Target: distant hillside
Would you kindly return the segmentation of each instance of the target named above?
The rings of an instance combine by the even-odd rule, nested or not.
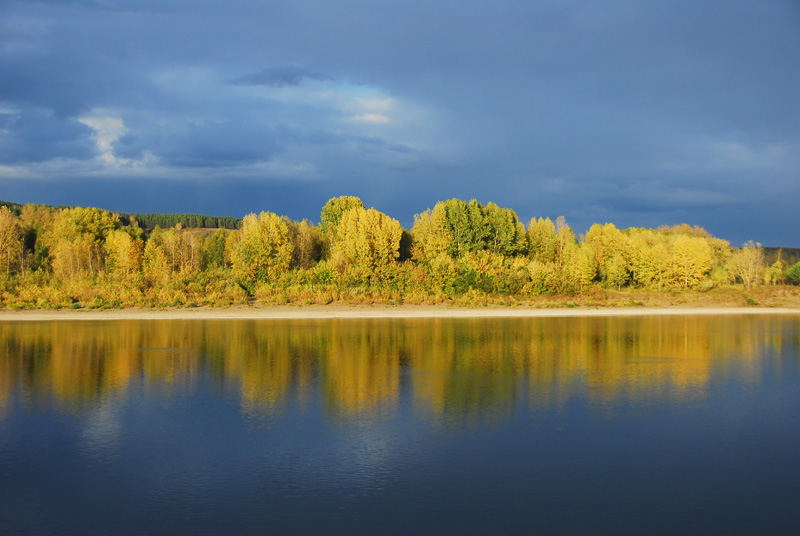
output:
[[[764,247],[765,259],[769,266],[779,259],[783,260],[790,266],[800,261],[800,248],[788,248]]]

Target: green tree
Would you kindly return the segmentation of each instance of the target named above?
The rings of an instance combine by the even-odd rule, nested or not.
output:
[[[210,236],[205,239],[201,245],[201,269],[206,270],[212,268],[221,268],[225,267],[225,254],[226,240],[228,234],[224,228],[219,228]]]
[[[453,239],[448,248],[448,252],[451,257],[455,259],[459,257],[464,253],[476,250],[475,238],[475,234],[480,232],[479,228],[483,221],[473,222],[469,208],[465,201],[458,199],[451,199],[441,203],[445,213],[445,220],[448,232]]]
[[[788,267],[785,273],[788,279],[791,283],[796,285],[800,285],[800,261]]]
[[[490,201],[482,212],[484,217],[487,232],[486,239],[486,248],[494,254],[512,257],[527,254],[527,238],[524,226],[518,219],[516,212],[509,208],[502,208]]]
[[[499,255],[514,256],[526,254],[527,240],[524,227],[513,210],[499,207],[492,202],[485,206],[473,199],[469,203],[457,198],[437,203],[432,211],[417,215],[412,233],[416,242],[415,259],[435,259],[442,251],[446,251],[452,258],[456,259],[467,253],[474,253],[485,250]]]

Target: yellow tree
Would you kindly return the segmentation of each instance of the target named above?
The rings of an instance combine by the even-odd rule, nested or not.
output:
[[[532,218],[528,226],[527,235],[529,248],[528,253],[531,260],[537,261],[543,263],[556,261],[558,246],[557,230],[555,225],[550,218]]]
[[[780,259],[775,261],[772,265],[765,267],[763,274],[764,283],[768,285],[775,285],[784,281],[784,272],[786,268],[786,263]]]
[[[757,280],[759,276],[764,274],[765,266],[764,253],[761,244],[750,240],[739,250],[735,251],[728,260],[728,266],[738,280],[749,290]]]
[[[619,288],[628,281],[630,273],[630,262],[624,252],[616,252],[607,258],[604,266],[605,278],[606,284]]]
[[[102,242],[109,232],[120,227],[120,220],[118,215],[101,209],[81,207],[74,207],[60,210],[57,215],[53,224],[53,236],[57,238],[65,238],[69,239],[83,236],[97,243]]]
[[[50,245],[54,272],[61,278],[72,279],[76,277],[94,275],[102,269],[105,256],[103,245],[106,237],[111,231],[120,227],[119,215],[95,208],[75,207],[60,210],[56,216],[51,229],[46,234],[46,243]]]
[[[591,248],[584,243],[580,244],[572,243],[567,246],[564,255],[565,260],[564,262],[567,280],[569,284],[581,291],[585,288],[590,285],[596,274],[596,265]]]
[[[272,212],[263,212],[258,216],[251,214],[247,215],[243,220],[241,228],[236,232],[228,243],[228,253],[234,273],[245,281],[252,283],[256,281],[267,281],[288,270],[291,264],[294,251],[294,246],[290,239],[289,232],[289,227],[284,219]]]
[[[556,261],[563,266],[564,261],[567,248],[575,244],[575,234],[567,222],[565,216],[559,216],[556,220],[555,224],[556,232],[556,244],[557,248],[556,255]]]
[[[667,273],[669,264],[669,255],[667,244],[671,238],[650,229],[628,229],[631,265],[632,278],[635,283],[643,287],[653,287],[662,288],[665,283],[665,277]]]
[[[704,279],[712,266],[713,254],[712,250],[706,239],[696,236],[691,236],[687,234],[682,234],[675,237],[671,245],[669,273],[671,281],[686,288],[694,286]]]
[[[341,196],[330,199],[323,207],[321,213],[320,227],[323,234],[333,233],[338,226],[344,214],[351,209],[363,209],[364,205],[360,198],[353,196]]]
[[[195,234],[188,230],[182,229],[179,223],[174,228],[164,231],[157,229],[151,234],[144,249],[144,263],[164,269],[166,281],[177,273],[182,277],[187,276],[201,268],[202,258],[202,250],[200,242]],[[159,281],[165,278],[154,272],[153,277],[147,276],[149,280]]]
[[[143,248],[142,242],[131,237],[129,233],[124,230],[115,230],[110,232],[106,238],[104,247],[106,251],[106,269],[109,275],[113,278],[122,281],[130,280],[131,277],[140,271],[141,267]]]
[[[147,241],[144,247],[142,266],[144,276],[149,283],[154,286],[161,286],[166,285],[169,281],[171,276],[172,270],[171,266],[163,249],[155,239],[151,235],[151,239]]]
[[[367,210],[363,209],[354,209],[347,212],[343,215],[337,231],[333,247],[335,252],[341,253],[355,272],[362,277],[368,277],[395,263],[399,256],[399,248],[402,235],[402,228],[398,221],[372,208]]]
[[[37,235],[43,235],[46,229],[51,227],[57,215],[57,211],[52,207],[44,205],[26,204],[21,207],[20,212],[20,219],[25,226],[33,228]]]
[[[7,207],[3,206],[0,209],[0,269],[8,276],[11,274],[12,268],[22,255],[23,249],[21,229],[19,219],[9,211]]]
[[[659,289],[663,288],[668,271],[670,255],[666,245],[660,242],[651,247],[641,251],[634,257],[636,260],[636,270],[635,274],[638,282],[645,286],[654,286]]]
[[[289,238],[293,245],[293,251],[292,266],[305,269],[311,268],[320,259],[322,247],[322,240],[320,234],[319,229],[311,224],[305,219],[298,223],[290,220],[286,219],[289,231]]]
[[[620,286],[627,280],[630,268],[630,254],[627,236],[618,229],[611,222],[604,225],[594,224],[588,231],[585,238],[585,243],[592,253],[597,273],[605,283],[615,286]]]
[[[157,237],[150,237],[155,240],[164,251],[167,258],[172,273],[179,273],[186,274],[199,269],[202,256],[200,249],[200,245],[195,234],[187,230],[182,229],[181,225],[177,224],[174,228],[163,232],[159,233]]]
[[[92,261],[96,256],[94,249],[96,244],[84,237],[81,237],[71,241],[63,238],[59,239],[51,250],[53,272],[57,277],[63,281],[72,281],[93,275],[97,271]]]
[[[434,207],[414,216],[414,224],[411,230],[413,241],[412,257],[418,262],[428,262],[446,253],[452,242],[453,238],[447,224],[447,216],[445,206],[438,202]]]
[[[559,216],[554,224],[549,218],[531,219],[527,230],[528,244],[528,255],[531,260],[529,270],[534,281],[533,286],[538,288],[540,292],[553,292],[563,289],[565,285],[582,288],[584,284],[582,278],[578,277],[573,281],[570,275],[570,263],[576,260],[577,245],[574,234],[563,216]],[[590,279],[594,277],[595,271],[592,265]],[[586,268],[580,272],[586,274]],[[586,260],[585,254],[581,259]]]
[[[353,196],[340,196],[330,199],[322,208],[320,218],[320,232],[323,242],[324,250],[322,254],[324,258],[329,258],[332,251],[332,244],[335,239],[336,231],[341,221],[343,215],[350,210],[355,209],[363,209],[364,205],[360,198]]]

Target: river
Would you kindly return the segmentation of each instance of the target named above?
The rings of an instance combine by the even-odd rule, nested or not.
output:
[[[0,534],[259,534],[265,533],[432,534],[447,533],[644,534],[795,534],[800,521],[800,315],[409,319],[80,321],[0,323]]]

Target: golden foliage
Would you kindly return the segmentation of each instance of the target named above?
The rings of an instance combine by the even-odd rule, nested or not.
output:
[[[227,245],[233,271],[239,277],[252,284],[257,281],[265,281],[276,277],[289,269],[294,251],[294,245],[289,239],[289,227],[284,219],[274,213],[263,212],[258,216],[251,214],[245,216],[240,229],[233,234]]]
[[[613,224],[593,225],[580,244],[564,219],[532,218],[526,230],[512,209],[451,198],[416,216],[410,233],[403,230],[398,221],[373,209],[365,209],[359,198],[346,196],[331,199],[323,208],[320,227],[305,220],[298,222],[266,212],[245,216],[240,230],[157,229],[147,237],[134,221],[124,227],[118,215],[97,208],[56,208],[34,205],[21,206],[18,217],[6,208],[0,209],[0,294],[7,307],[110,306],[243,303],[250,294],[270,303],[329,303],[333,301],[375,303],[516,303],[538,295],[594,295],[602,287],[620,289],[625,286],[653,289],[707,289],[738,283],[748,289],[759,284],[795,283],[785,262],[766,267],[758,245],[731,252],[729,244],[701,228],[684,224],[656,229],[617,229]]]
[[[9,211],[7,207],[3,206],[0,209],[0,273],[4,273],[8,277],[19,265],[23,250],[21,230],[21,225],[19,219]]]
[[[712,251],[707,241],[701,237],[686,235],[678,235],[673,241],[670,253],[668,277],[674,283],[685,288],[690,288],[696,286],[708,273],[712,266]]]
[[[386,268],[397,261],[399,254],[399,248],[402,235],[402,228],[398,221],[374,209],[357,208],[348,211],[343,214],[334,238],[333,249],[334,253],[340,253],[348,263],[351,269],[363,279],[368,279],[372,274],[379,275]]]
[[[428,262],[446,253],[453,240],[453,236],[448,227],[446,217],[446,211],[444,205],[440,203],[433,208],[414,216],[414,224],[411,230],[411,234],[413,239],[412,254],[413,259],[418,262]]]

